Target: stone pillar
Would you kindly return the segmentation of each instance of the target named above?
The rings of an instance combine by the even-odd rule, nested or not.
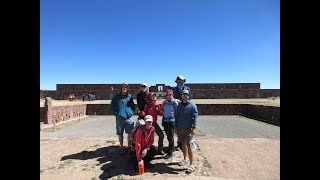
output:
[[[45,107],[44,105],[45,111],[45,116],[44,123],[46,124],[50,124],[54,123],[52,121],[52,102],[51,97],[46,97],[45,100]]]

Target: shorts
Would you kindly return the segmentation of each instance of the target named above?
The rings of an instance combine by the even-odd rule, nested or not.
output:
[[[179,128],[177,129],[178,141],[179,143],[186,142],[186,144],[189,148],[190,147],[190,143],[189,143],[192,138],[191,131],[191,129],[187,130]]]
[[[123,117],[119,116],[117,116],[116,119],[116,134],[119,135],[123,135],[123,134],[125,130],[126,134],[131,134],[131,132],[134,126],[134,123],[131,117],[128,119],[124,119]]]

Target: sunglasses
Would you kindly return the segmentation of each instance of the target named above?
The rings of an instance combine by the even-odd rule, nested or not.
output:
[[[146,86],[145,86],[141,86],[139,87],[146,88]]]
[[[180,96],[189,96],[189,94],[183,94]]]
[[[146,123],[151,124],[153,122],[151,121],[146,121]]]

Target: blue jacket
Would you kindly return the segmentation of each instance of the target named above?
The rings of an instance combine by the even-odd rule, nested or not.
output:
[[[174,122],[175,120],[175,112],[177,109],[177,105],[178,107],[179,100],[174,99],[174,100],[171,101],[165,100],[162,106],[163,116],[163,117],[162,121],[165,122]]]
[[[182,102],[178,104],[177,110],[175,114],[175,127],[177,128],[181,128],[185,130],[190,130],[191,128],[196,126],[198,119],[198,112],[197,107],[194,103],[189,101],[185,106]]]
[[[180,99],[178,100],[182,101],[182,96],[181,98],[182,90],[188,90],[189,92],[189,100],[192,100],[192,94],[191,89],[187,86],[183,84],[181,89],[180,90],[179,86],[177,86],[173,88],[174,96],[175,99]]]
[[[118,94],[117,94],[113,97],[111,102],[110,107],[112,114],[116,116],[120,116],[124,118],[125,119],[129,119],[133,115],[135,108],[135,107],[132,96],[129,94],[123,95],[120,93]]]

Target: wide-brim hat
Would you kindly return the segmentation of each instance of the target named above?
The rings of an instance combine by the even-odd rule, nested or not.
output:
[[[141,83],[140,86],[147,86],[147,84],[145,83]]]
[[[177,82],[177,80],[184,80],[182,81],[186,82],[186,80],[182,75],[178,75],[180,76],[177,76],[176,80],[174,81]]]

